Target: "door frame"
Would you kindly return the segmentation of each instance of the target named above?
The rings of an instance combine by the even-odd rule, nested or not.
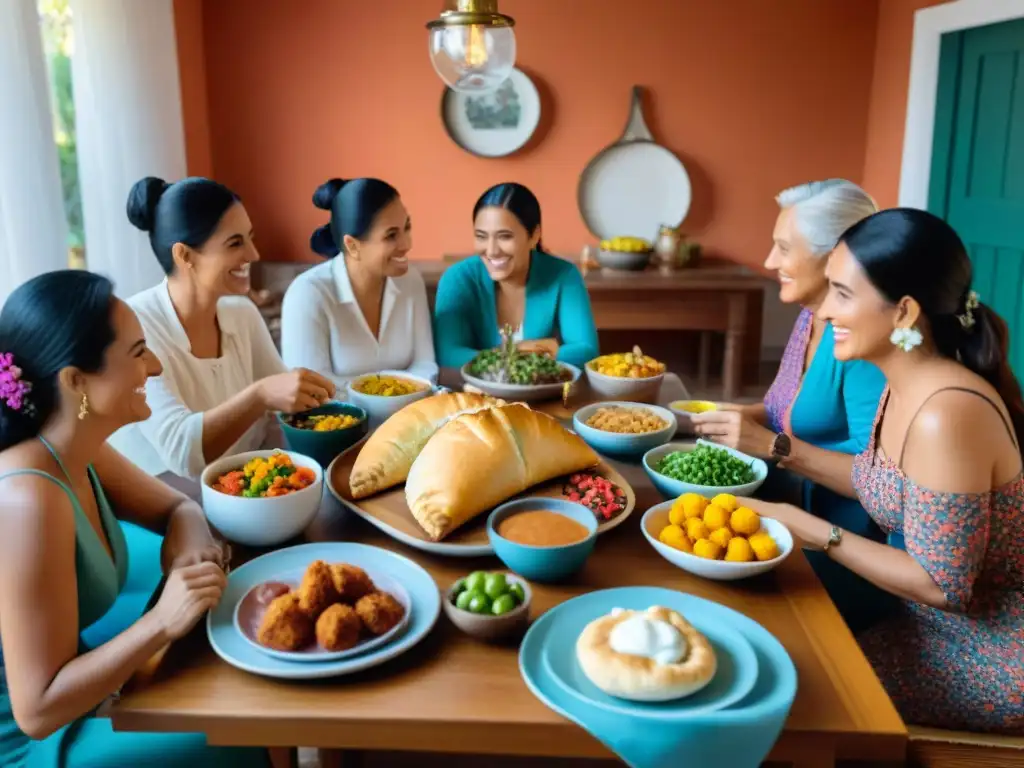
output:
[[[947,33],[1012,20],[1024,17],[1024,0],[955,0],[915,11],[909,83],[899,191],[899,206],[927,209],[928,205],[939,74],[941,36]]]

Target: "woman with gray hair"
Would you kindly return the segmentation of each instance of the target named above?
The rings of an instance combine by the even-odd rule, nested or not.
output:
[[[855,498],[851,477],[854,456],[865,450],[885,381],[879,369],[865,361],[836,361],[834,354],[833,328],[816,314],[829,289],[825,269],[829,255],[847,229],[878,210],[872,198],[856,184],[839,178],[805,184],[784,190],[776,198],[780,208],[773,234],[773,247],[764,265],[778,276],[781,301],[802,306],[781,361],[778,374],[762,403],[744,406],[723,405],[719,411],[695,416],[698,434],[749,454],[777,462],[761,494],[796,503],[842,528],[880,541],[882,535]],[[810,552],[815,569],[853,630],[868,626],[876,617],[883,594],[846,570],[837,568],[826,558]]]

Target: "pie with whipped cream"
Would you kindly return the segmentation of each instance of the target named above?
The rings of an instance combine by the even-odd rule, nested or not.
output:
[[[651,702],[666,701],[692,695],[706,686],[714,677],[717,667],[716,657],[710,642],[677,612],[661,606],[653,606],[644,611],[616,609],[588,624],[577,640],[576,651],[578,662],[590,681],[607,694],[624,699]]]

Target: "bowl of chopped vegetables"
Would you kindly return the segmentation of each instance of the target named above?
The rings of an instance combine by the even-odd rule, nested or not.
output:
[[[588,362],[585,367],[588,384],[594,394],[607,399],[651,403],[656,401],[663,381],[666,368],[665,364],[643,353],[639,346],[634,346],[632,352],[602,355]]]
[[[464,382],[489,395],[510,401],[536,401],[561,397],[566,386],[572,387],[582,374],[576,367],[541,353],[519,351],[514,349],[504,351],[500,348],[482,351],[461,369]]]
[[[767,476],[768,468],[765,462],[732,449],[702,440],[692,443],[673,442],[652,449],[643,456],[643,467],[660,493],[667,498],[675,498],[685,493],[695,493],[710,497],[724,492],[736,496],[751,496],[760,488]]]
[[[315,459],[293,451],[260,450],[223,457],[208,465],[201,477],[203,507],[210,524],[228,539],[243,545],[261,547],[277,545],[295,537],[307,527],[319,510],[323,487],[323,469]]]
[[[356,377],[347,384],[347,398],[349,402],[365,410],[373,424],[378,425],[409,404],[434,393],[434,383],[427,379],[402,371],[386,371]]]
[[[296,414],[277,414],[287,446],[291,450],[313,458],[326,468],[335,457],[360,440],[368,432],[368,414],[363,408],[348,403],[330,402],[318,408]]]

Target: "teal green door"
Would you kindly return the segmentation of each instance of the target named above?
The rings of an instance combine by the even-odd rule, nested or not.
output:
[[[1024,378],[1024,19],[947,34],[942,40],[933,157],[930,180],[929,209],[947,220],[966,243],[974,265],[974,286],[982,301],[993,307],[1010,325],[1011,362],[1018,377]]]

